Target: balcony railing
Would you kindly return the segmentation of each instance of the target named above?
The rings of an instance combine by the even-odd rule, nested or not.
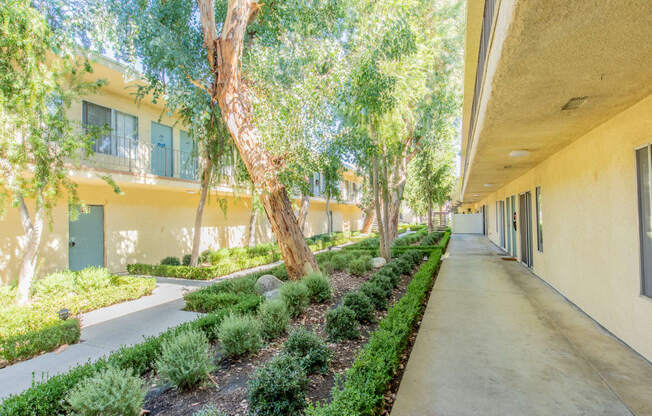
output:
[[[82,164],[91,167],[141,174],[149,173],[162,176],[191,180],[198,180],[199,169],[197,156],[195,152],[182,151],[157,144],[143,143],[136,138],[119,135],[114,132],[97,139],[92,147],[94,154],[82,158]]]
[[[484,72],[490,45],[497,0],[485,0],[482,28],[478,56],[478,61],[476,70],[475,85],[471,111],[468,135],[467,140],[466,151],[468,156],[473,135],[480,95],[482,90],[484,76]],[[466,176],[469,160],[466,156],[464,168],[464,178]]]

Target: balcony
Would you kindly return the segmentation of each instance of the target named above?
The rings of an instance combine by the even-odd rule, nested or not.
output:
[[[137,138],[127,137],[112,133],[111,134],[98,138],[92,147],[94,154],[87,157],[82,157],[81,163],[85,166],[140,175],[148,174],[194,181],[198,180],[198,160],[195,152],[187,152],[155,144],[141,142]]]

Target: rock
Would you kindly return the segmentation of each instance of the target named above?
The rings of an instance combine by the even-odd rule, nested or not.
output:
[[[376,257],[371,260],[371,263],[374,268],[379,268],[386,264],[386,260],[382,257]]]
[[[282,285],[282,281],[272,275],[267,274],[262,276],[257,279],[255,286],[256,290],[260,295],[278,288]]]
[[[276,300],[281,298],[280,291],[279,289],[273,289],[275,290],[268,291],[263,293],[263,295],[266,299],[268,301]]]

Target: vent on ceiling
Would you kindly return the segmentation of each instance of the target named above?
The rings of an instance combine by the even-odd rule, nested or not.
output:
[[[574,97],[570,99],[567,103],[563,105],[561,109],[562,111],[569,110],[577,109],[579,107],[585,102],[588,97],[589,96],[583,96],[581,97]]]

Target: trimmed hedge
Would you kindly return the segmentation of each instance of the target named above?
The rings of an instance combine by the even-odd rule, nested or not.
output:
[[[73,344],[78,342],[80,338],[80,323],[78,319],[68,319],[70,320],[56,322],[52,325],[38,330],[23,334],[19,334],[5,339],[0,339],[0,359],[10,363],[20,360],[29,358],[43,352],[51,351],[64,344]]]
[[[347,416],[351,415],[370,416],[377,415],[390,382],[399,368],[401,356],[407,345],[409,337],[423,309],[426,295],[432,284],[435,272],[439,264],[442,251],[435,248],[426,263],[421,266],[408,286],[406,294],[389,310],[385,318],[380,321],[378,329],[372,335],[368,343],[357,357],[351,368],[347,370],[345,379],[342,385],[333,388],[331,402],[325,405],[310,406],[306,412],[307,416]]]

